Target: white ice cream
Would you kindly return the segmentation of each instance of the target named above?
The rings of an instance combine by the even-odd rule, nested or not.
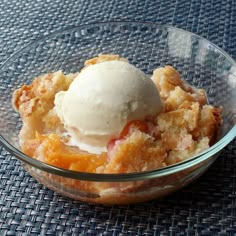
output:
[[[74,80],[67,91],[56,94],[55,103],[55,109],[69,134],[71,138],[70,144],[77,146],[81,149],[96,154],[107,151],[106,146],[110,139],[118,137],[127,122],[134,120],[142,120],[147,116],[153,116],[160,112],[162,108],[162,103],[157,89],[153,81],[140,70],[127,62],[119,61],[109,61],[89,66],[83,70]]]

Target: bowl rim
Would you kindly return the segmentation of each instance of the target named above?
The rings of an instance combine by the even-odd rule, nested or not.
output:
[[[111,174],[91,173],[75,171],[70,170],[57,167],[51,165],[35,159],[25,154],[16,148],[12,145],[0,134],[0,144],[11,154],[21,161],[33,167],[49,173],[69,178],[88,181],[105,182],[123,182],[141,180],[150,179],[164,176],[178,172],[187,169],[204,161],[216,154],[235,138],[236,134],[236,124],[234,124],[230,131],[222,138],[209,148],[206,150],[188,159],[178,163],[164,167],[153,170],[146,171],[142,172],[124,173],[120,174]],[[65,28],[66,29],[56,31],[38,38],[32,42],[29,43],[15,52],[2,63],[0,70],[4,69],[8,62],[14,58],[20,53],[26,49],[38,43],[42,40],[49,39],[57,35],[63,34],[72,30],[85,28],[90,27],[94,27],[97,25],[125,25],[133,24],[150,26],[154,26],[160,28],[168,28],[191,35],[204,41],[215,48],[229,60],[232,64],[236,66],[236,62],[234,60],[229,54],[219,47],[213,43],[203,37],[191,32],[172,26],[166,24],[162,24],[155,22],[131,21],[105,21],[101,22],[96,22],[87,24],[72,26]]]

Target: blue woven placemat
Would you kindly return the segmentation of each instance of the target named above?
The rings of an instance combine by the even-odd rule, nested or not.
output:
[[[206,174],[184,189],[160,200],[129,206],[103,206],[77,202],[61,196],[38,183],[24,171],[19,162],[0,146],[0,235],[128,235],[236,235],[236,139],[224,149],[216,163],[212,166]],[[63,0],[47,1],[37,0],[33,1],[1,0],[0,5],[0,64],[24,45],[52,32],[72,26],[98,21],[121,20],[137,20],[158,22],[175,26],[197,33],[215,43],[236,58],[236,2],[232,0],[200,0],[161,0],[157,1],[153,0],[89,0]]]

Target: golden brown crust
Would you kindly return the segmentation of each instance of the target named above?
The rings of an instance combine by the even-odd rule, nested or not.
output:
[[[183,149],[174,149],[169,152],[168,156],[165,161],[166,161],[166,165],[171,165],[187,159],[190,157],[192,157],[195,155],[200,153],[208,148],[209,148],[209,138],[205,137],[196,142],[192,142],[187,148]]]
[[[220,127],[223,121],[222,122],[221,113],[221,108],[216,108],[210,105],[204,105],[202,109],[200,114],[200,118],[198,124],[198,128],[193,131],[193,135],[194,137],[200,139],[198,138],[208,137],[210,141],[210,145],[212,145],[217,140],[220,129]]]
[[[200,108],[198,103],[194,102],[187,105],[189,105],[189,106],[185,108],[181,108],[177,110],[167,112],[159,114],[157,117],[157,124],[158,124],[161,131],[165,131],[178,130],[178,132],[184,128],[189,131],[191,131],[197,128],[200,112]]]
[[[195,102],[197,102],[195,98],[189,93],[183,90],[181,87],[177,86],[176,86],[174,90],[171,90],[168,97],[165,101],[165,105],[166,111],[171,111],[179,109],[183,104],[184,103],[189,102],[189,104]]]
[[[35,131],[42,133],[50,131],[55,131],[55,127],[60,130],[64,127],[60,122],[58,116],[53,111],[55,94],[60,91],[68,89],[70,84],[76,76],[78,74],[71,74],[65,75],[60,71],[57,72],[43,75],[38,77],[33,80],[32,84],[28,85],[24,85],[20,88],[14,91],[12,99],[13,108],[20,113],[23,122],[23,126],[20,132],[19,139],[20,137],[20,144],[29,139],[35,138]]]
[[[115,147],[112,152],[110,157],[110,161],[103,171],[106,173],[125,173],[145,171],[159,168],[164,166],[164,160],[167,155],[165,149],[160,146],[157,142],[155,142],[153,138],[147,134],[143,133],[139,131],[135,131],[126,139]]]
[[[128,62],[128,60],[124,58],[123,58],[118,55],[112,54],[114,55],[108,54],[99,54],[98,57],[96,57],[89,59],[85,61],[84,66],[87,67],[87,66],[96,64],[108,61],[124,61]]]
[[[156,85],[160,93],[160,95],[163,101],[167,100],[167,104],[166,105],[168,110],[175,109],[176,109],[181,102],[185,99],[189,101],[195,101],[199,103],[200,105],[204,105],[207,102],[205,93],[203,89],[198,89],[191,86],[182,80],[180,75],[178,71],[174,68],[171,66],[164,66],[166,67],[161,67],[154,70],[152,77],[152,79]],[[178,103],[174,102],[174,100],[178,98]],[[177,97],[180,96],[180,98]],[[174,103],[172,104],[173,101]]]
[[[13,95],[12,104],[16,111],[19,111],[22,117],[27,117],[31,115],[41,115],[53,108],[54,104],[54,99],[55,95],[58,91],[67,90],[70,84],[75,76],[71,74],[66,76],[60,71],[57,72],[46,74],[38,77],[33,80],[32,84],[28,85],[24,85],[20,88],[14,91]]]

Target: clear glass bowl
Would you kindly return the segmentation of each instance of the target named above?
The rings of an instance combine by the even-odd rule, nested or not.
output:
[[[83,201],[106,204],[125,204],[151,200],[168,194],[186,185],[201,175],[216,159],[218,153],[236,136],[236,64],[230,56],[215,45],[197,35],[172,27],[151,23],[129,22],[106,22],[75,27],[46,36],[24,47],[8,59],[0,68],[0,143],[19,160],[27,171],[40,182],[52,189],[71,198]],[[86,59],[96,56],[101,53],[110,54],[120,54],[146,73],[151,74],[156,67],[168,64],[176,67],[186,81],[197,87],[201,87],[206,90],[209,102],[215,106],[222,106],[224,120],[219,141],[206,151],[183,162],[163,168],[146,172],[125,174],[94,174],[71,171],[51,166],[26,156],[20,151],[18,141],[18,134],[22,124],[19,116],[13,109],[11,103],[12,92],[17,88],[32,81],[34,77],[44,73],[61,70],[67,73],[79,71]]]

